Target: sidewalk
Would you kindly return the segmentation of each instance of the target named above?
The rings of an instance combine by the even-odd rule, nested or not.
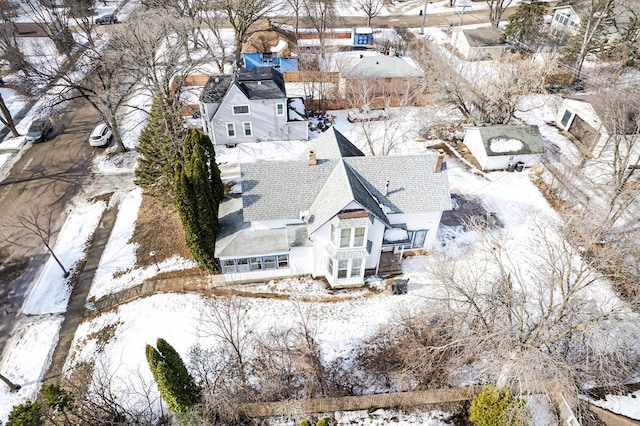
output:
[[[104,212],[97,229],[87,257],[87,260],[78,283],[72,291],[65,316],[59,332],[58,340],[52,355],[51,363],[43,378],[43,384],[59,383],[78,325],[83,321],[86,310],[86,302],[92,282],[103,252],[109,238],[119,211],[118,206],[114,206]]]

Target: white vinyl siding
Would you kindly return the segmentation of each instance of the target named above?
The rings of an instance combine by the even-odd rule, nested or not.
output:
[[[249,105],[234,105],[233,108],[233,115],[246,115],[250,114],[250,112]]]

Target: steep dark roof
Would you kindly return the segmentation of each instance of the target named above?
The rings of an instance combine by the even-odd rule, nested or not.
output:
[[[215,103],[220,103],[229,88],[233,78],[231,75],[222,75],[218,76],[210,76],[203,89],[200,97],[200,101],[206,104]]]
[[[259,67],[257,68],[241,68],[237,70],[234,83],[245,95],[249,99],[279,99],[286,98],[286,93],[284,79],[283,75],[273,68],[267,67]]]
[[[308,150],[303,153],[299,158],[299,159],[303,161],[308,158],[308,151],[311,150],[315,151],[317,160],[363,156],[365,154],[354,145],[341,133],[333,127],[331,127],[319,137],[311,142]]]

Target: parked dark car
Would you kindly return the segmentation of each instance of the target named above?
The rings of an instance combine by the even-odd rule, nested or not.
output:
[[[99,25],[110,24],[114,24],[118,22],[118,20],[116,16],[112,14],[108,14],[100,17],[95,20],[95,23]]]
[[[47,136],[51,127],[51,121],[48,117],[43,119],[37,119],[33,121],[28,130],[26,134],[27,140],[35,142],[42,142],[47,140]]]

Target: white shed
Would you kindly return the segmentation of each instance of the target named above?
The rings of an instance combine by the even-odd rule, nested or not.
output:
[[[637,118],[640,112],[636,99],[630,98],[623,100],[611,101],[602,96],[590,95],[575,95],[564,98],[556,118],[556,126],[570,133],[590,155],[598,156],[602,154],[610,140],[620,137],[639,137]]]
[[[501,125],[503,126],[471,127],[466,129],[464,143],[478,162],[482,170],[488,171],[504,169],[521,162],[527,167],[539,162],[544,150],[544,146],[541,134],[537,126],[533,125]]]
[[[453,34],[452,45],[457,49],[461,56],[468,60],[481,60],[493,58],[499,58],[504,52],[506,44],[502,41],[500,31],[494,28],[485,27],[483,28],[460,30]]]

